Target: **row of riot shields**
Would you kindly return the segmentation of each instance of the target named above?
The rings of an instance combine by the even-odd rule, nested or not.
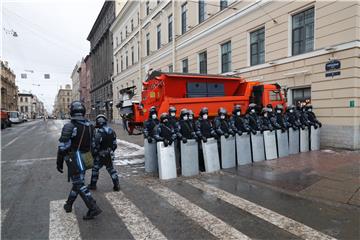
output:
[[[187,143],[180,142],[180,151],[178,151],[177,142],[169,146],[165,147],[163,142],[149,143],[145,139],[145,172],[159,172],[159,178],[165,180],[177,177],[177,166],[181,165],[181,175],[185,177],[199,175],[199,148],[202,153],[206,172],[213,172],[221,169],[232,168],[241,165],[284,157],[301,152],[320,149],[320,128],[315,129],[312,125],[310,128],[295,130],[291,128],[286,131],[277,130],[271,131],[264,131],[262,134],[259,130],[256,134],[246,134],[226,137],[222,136],[219,140],[210,137],[206,142],[201,141],[200,149],[196,140],[188,140]]]

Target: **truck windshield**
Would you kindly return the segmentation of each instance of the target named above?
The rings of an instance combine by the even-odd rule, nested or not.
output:
[[[16,112],[9,112],[10,119],[11,118],[18,118],[18,113]]]
[[[280,91],[270,91],[269,93],[270,101],[281,101],[281,96]]]

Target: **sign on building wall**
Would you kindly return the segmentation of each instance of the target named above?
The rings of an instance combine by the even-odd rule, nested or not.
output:
[[[334,59],[329,61],[325,64],[325,71],[326,69],[325,77],[330,77],[339,76],[340,74],[341,62],[338,60]]]

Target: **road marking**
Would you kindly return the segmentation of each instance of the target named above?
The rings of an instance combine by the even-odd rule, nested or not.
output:
[[[135,239],[150,239],[163,240],[167,239],[151,222],[132,202],[125,197],[123,192],[117,192],[119,193],[112,192],[114,193],[107,193],[105,196],[111,203],[115,210],[117,214],[123,221],[127,228]]]
[[[52,160],[56,160],[56,157],[45,157],[43,158],[39,158],[27,159],[13,160],[1,161],[2,164],[7,163],[14,163],[15,161],[15,164],[32,163],[32,162],[41,161]]]
[[[3,223],[7,215],[9,209],[2,209],[1,212],[1,223]]]
[[[299,237],[303,239],[312,239],[316,240],[321,239],[336,239],[312,228],[275,212],[271,210],[258,205],[240,197],[205,183],[199,180],[193,179],[184,181],[205,192],[231,204],[249,213],[266,221]]]
[[[49,235],[49,240],[71,239],[73,240],[77,239],[81,239],[80,232],[77,219],[74,213],[66,213],[63,207],[64,203],[65,205],[65,200],[58,200],[56,201],[50,201],[50,212]]]
[[[16,141],[19,137],[20,136],[16,137],[8,143],[1,148],[2,149],[4,149],[9,146]]]
[[[229,225],[198,206],[192,203],[188,200],[176,193],[165,187],[157,185],[151,185],[153,186],[148,186],[151,190],[161,196],[166,200],[173,206],[179,210],[188,217],[190,218],[212,234],[216,237],[220,239],[250,239],[250,238]]]

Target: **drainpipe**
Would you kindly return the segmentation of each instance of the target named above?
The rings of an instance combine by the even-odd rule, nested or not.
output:
[[[176,31],[176,26],[178,26],[174,23],[176,23],[175,4],[176,1],[173,0],[172,3],[172,9],[173,21],[173,25],[172,40],[173,38],[172,45],[172,58],[173,72],[176,72],[176,45],[175,41],[176,41],[175,35]]]
[[[142,74],[142,38],[142,22],[141,18],[142,14],[142,8],[141,1],[139,1],[139,20],[138,39],[138,60],[139,71],[138,75],[140,83],[140,91],[137,91],[141,93],[143,89],[142,88],[142,81],[143,83]],[[140,98],[141,98],[141,96],[137,96]]]

